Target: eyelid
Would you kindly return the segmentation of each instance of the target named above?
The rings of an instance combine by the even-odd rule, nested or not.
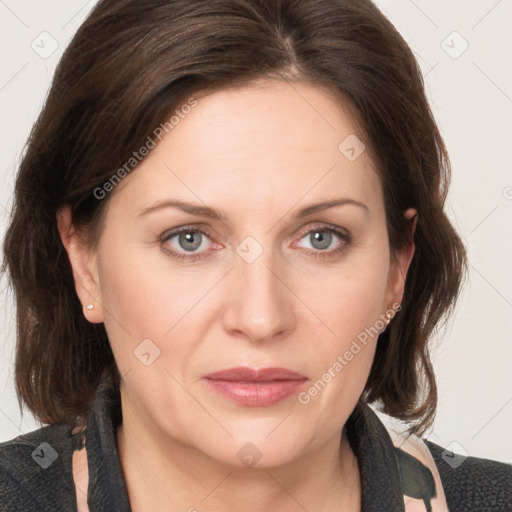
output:
[[[300,238],[313,231],[320,231],[324,230],[333,232],[340,235],[340,236],[345,235],[343,236],[349,237],[350,235],[348,231],[338,226],[323,222],[324,223],[318,223],[312,226],[310,225],[302,231],[298,238]]]
[[[206,228],[195,225],[185,225],[181,226],[167,230],[160,235],[159,239],[164,242],[183,232],[193,231],[194,232],[198,232],[210,238],[210,231]]]

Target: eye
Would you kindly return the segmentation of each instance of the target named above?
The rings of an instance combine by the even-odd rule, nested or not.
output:
[[[200,229],[185,226],[169,233],[165,233],[161,238],[163,250],[172,257],[179,259],[187,259],[194,260],[203,257],[208,247],[208,243],[209,237],[207,233]]]
[[[208,232],[197,227],[185,226],[165,233],[160,237],[162,248],[169,256],[181,260],[195,261],[207,256],[209,244],[221,248],[222,246],[207,242],[211,242]],[[308,242],[309,246],[304,247],[309,254],[316,258],[321,257],[331,257],[339,254],[345,251],[351,242],[351,235],[347,232],[333,226],[323,225],[311,228],[300,236],[299,242],[295,242],[291,245],[296,248],[301,246],[297,244],[302,241]]]
[[[327,257],[344,252],[351,241],[351,237],[349,233],[341,230],[332,226],[324,226],[316,226],[305,233],[301,235],[300,241],[306,241],[310,246],[305,248],[315,257]],[[294,246],[297,246],[295,242]]]

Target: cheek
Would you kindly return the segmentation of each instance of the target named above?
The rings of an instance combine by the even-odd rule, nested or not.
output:
[[[318,283],[322,283],[321,287],[309,287],[308,293],[304,282],[301,289],[306,302],[322,321],[322,325],[312,326],[312,335],[316,334],[317,343],[316,358],[317,362],[315,378],[312,385],[303,397],[301,403],[320,408],[326,415],[330,412],[336,413],[331,419],[327,415],[325,419],[329,424],[343,408],[352,407],[364,388],[369,374],[379,333],[386,326],[380,314],[385,313],[388,283],[389,259],[383,256],[386,251],[375,251],[374,253],[360,254],[335,271],[331,271],[328,279],[315,276]],[[323,335],[318,339],[319,331]]]
[[[166,298],[163,294],[164,286],[162,282],[158,287],[154,276],[149,267],[140,261],[135,261],[128,255],[120,259],[114,252],[110,252],[111,258],[103,265],[101,279],[103,304],[107,310],[105,324],[109,326],[117,323],[133,336],[154,334],[158,332],[160,326],[158,323],[159,311],[166,302]],[[153,326],[150,332],[144,332],[147,326]]]
[[[316,274],[310,274],[309,278],[301,281],[301,286],[297,291],[311,307],[325,325],[323,331],[328,340],[333,340],[335,345],[342,346],[361,332],[375,324],[381,314],[386,310],[388,293],[389,258],[385,257],[386,251],[375,251],[374,254],[357,253],[352,256],[340,265]]]
[[[128,247],[121,253],[115,243],[105,244],[104,251],[108,256],[102,264],[100,277],[102,290],[102,298],[112,317],[108,322],[119,321],[133,336],[147,336],[152,335],[160,338],[185,314],[196,294],[200,293],[202,273],[198,272],[170,272],[165,260],[157,250],[145,248]]]
[[[108,255],[101,260],[100,273],[102,304],[104,311],[104,322],[116,360],[121,373],[133,369],[133,365],[137,362],[133,353],[144,340],[151,340],[157,348],[162,348],[163,334],[169,329],[173,319],[163,313],[164,306],[168,303],[168,298],[163,295],[165,288],[165,283],[158,283],[149,265],[137,256],[137,251],[124,250],[120,251],[118,247],[126,247],[111,240],[111,243],[104,243],[103,254]]]
[[[194,311],[197,306],[203,311],[205,306],[201,300],[218,278],[200,271],[189,272],[171,271],[163,258],[155,251],[135,248],[121,253],[116,249],[120,244],[110,243],[105,245],[104,254],[110,255],[102,262],[100,276],[102,292],[102,302],[105,312],[105,325],[118,366],[122,374],[130,370],[138,370],[130,375],[137,375],[141,371],[152,380],[152,374],[134,358],[145,347],[159,356],[159,363],[181,374],[180,367],[187,361],[196,348],[195,341],[201,339],[199,331],[202,325]]]

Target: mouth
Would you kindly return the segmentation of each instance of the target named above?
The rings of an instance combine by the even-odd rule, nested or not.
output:
[[[283,368],[266,368],[257,370],[246,367],[240,367],[224,370],[203,376],[205,382],[209,389],[238,404],[250,407],[262,407],[272,405],[280,402],[299,392],[309,379],[305,376],[291,370]]]

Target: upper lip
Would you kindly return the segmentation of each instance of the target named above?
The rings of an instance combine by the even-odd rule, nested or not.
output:
[[[288,369],[275,367],[270,368],[254,369],[247,367],[239,367],[235,368],[226,369],[203,376],[204,379],[231,381],[237,382],[241,381],[248,382],[258,382],[282,380],[304,380],[307,378],[303,375]]]

